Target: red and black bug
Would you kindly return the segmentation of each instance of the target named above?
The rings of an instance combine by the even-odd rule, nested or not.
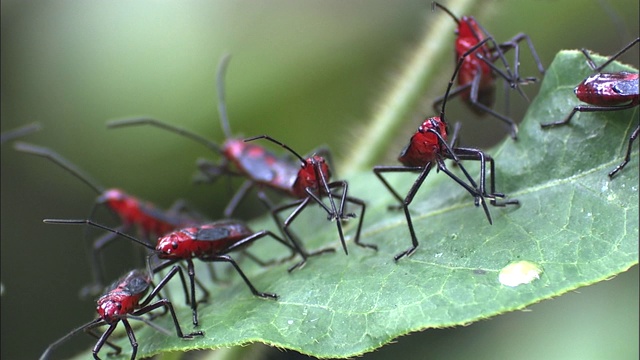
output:
[[[40,130],[43,127],[38,123],[31,123],[17,128],[0,133],[0,144],[23,137]]]
[[[363,200],[347,195],[348,183],[343,180],[329,182],[331,173],[325,158],[316,153],[305,159],[287,145],[266,135],[262,135],[243,140],[248,142],[260,139],[266,139],[283,147],[295,156],[300,162],[297,174],[286,180],[289,185],[288,196],[298,199],[290,203],[270,208],[275,221],[279,221],[278,214],[287,209],[295,207],[293,211],[282,224],[283,230],[301,252],[301,246],[296,244],[297,240],[291,234],[288,229],[293,220],[313,201],[319,204],[327,213],[330,220],[335,220],[340,238],[344,251],[348,254],[341,223],[345,219],[356,216],[352,214],[345,214],[344,209],[346,202],[348,202],[361,207],[355,238],[355,243],[360,246],[377,250],[377,246],[360,242],[359,236],[361,231],[366,206]],[[329,198],[330,208],[321,200],[325,196]],[[333,188],[339,188],[343,191],[338,195],[332,193]],[[334,198],[340,196],[340,207],[336,207]],[[293,268],[303,265],[306,260],[304,253],[302,262],[296,264]]]
[[[509,125],[511,138],[516,139],[518,130],[516,123],[506,115],[499,113],[492,109],[495,99],[495,82],[497,75],[505,80],[505,84],[517,89],[520,94],[526,98],[519,85],[527,84],[538,80],[533,77],[521,78],[519,74],[520,58],[519,44],[522,40],[526,41],[540,73],[544,74],[545,70],[536,52],[530,37],[522,32],[505,42],[499,43],[471,16],[456,17],[450,10],[436,2],[432,2],[432,12],[437,7],[445,11],[457,24],[455,47],[455,58],[456,62],[474,46],[486,39],[487,41],[484,45],[477,47],[475,51],[466,56],[458,77],[458,87],[452,90],[448,97],[460,96],[473,112],[479,115],[489,114]],[[504,53],[514,48],[514,59],[513,74],[504,54]],[[446,99],[442,97],[433,102],[434,111],[438,111],[440,104]],[[504,71],[498,68],[495,63],[499,60],[503,63]],[[508,100],[506,103],[508,111]]]
[[[15,149],[22,152],[47,158],[60,166],[89,186],[99,195],[96,199],[96,205],[104,205],[119,218],[121,225],[117,230],[127,232],[136,226],[141,237],[148,242],[152,242],[152,236],[159,236],[179,228],[206,222],[203,217],[189,210],[183,201],[176,201],[169,210],[164,211],[159,209],[152,204],[136,198],[119,189],[113,188],[107,189],[98,183],[69,161],[51,149],[21,142],[14,144]],[[110,233],[97,239],[93,244],[91,265],[95,283],[82,290],[83,295],[95,294],[104,287],[104,273],[100,253],[116,237]]]
[[[180,269],[178,266],[174,266],[143,301],[143,298],[153,284],[149,275],[142,270],[133,270],[113,284],[97,301],[98,318],[75,329],[50,345],[41,356],[40,360],[49,359],[53,350],[79,332],[85,332],[99,340],[92,349],[93,357],[99,360],[98,354],[105,344],[114,350],[113,355],[121,354],[122,349],[108,340],[119,323],[122,322],[132,347],[131,360],[136,358],[138,344],[128,319],[143,321],[158,330],[170,335],[168,331],[140,316],[163,307],[170,312],[176,329],[177,336],[184,339],[190,339],[196,336],[204,336],[203,331],[197,331],[185,334],[182,331],[174,309],[170,301],[159,296],[159,292]],[[101,335],[97,334],[94,329],[108,324],[108,329]],[[151,303],[156,295],[160,299]]]
[[[615,111],[630,109],[639,105],[639,74],[625,71],[617,72],[600,72],[607,66],[635,45],[640,42],[640,38],[636,38],[601,65],[597,66],[585,48],[581,51],[587,59],[587,63],[595,74],[588,77],[575,87],[574,92],[577,98],[588,105],[577,105],[566,118],[560,121],[542,124],[542,128],[569,124],[574,115],[578,112],[592,112]],[[637,139],[640,129],[639,124],[629,137],[627,150],[624,161],[617,166],[607,175],[611,178],[626,166],[630,159],[633,142]]]
[[[155,273],[175,263],[183,260],[187,262],[187,270],[190,280],[190,297],[187,293],[186,299],[191,299],[191,305],[193,313],[193,324],[198,326],[197,306],[198,302],[207,300],[209,294],[204,287],[200,286],[205,293],[202,300],[196,301],[195,292],[196,280],[193,259],[198,259],[204,262],[227,262],[232,265],[255,296],[274,299],[278,298],[277,294],[259,292],[244,273],[234,259],[227,254],[233,251],[242,249],[259,239],[268,236],[279,242],[292,251],[292,256],[296,254],[290,244],[270,231],[266,230],[254,232],[243,222],[236,220],[223,220],[199,226],[188,227],[168,233],[158,238],[156,245],[152,246],[132,236],[89,220],[49,219],[45,219],[44,223],[78,225],[85,224],[105,230],[133,241],[151,250],[158,258],[166,261],[154,267],[150,272]]]
[[[505,194],[497,193],[495,189],[495,167],[493,158],[477,148],[455,147],[455,135],[451,141],[451,145],[447,143],[448,126],[445,117],[445,108],[454,80],[464,63],[465,58],[471,54],[479,47],[484,45],[489,39],[485,38],[462,54],[447,88],[439,117],[437,116],[428,118],[419,126],[417,131],[411,138],[408,145],[403,149],[398,159],[403,164],[399,166],[376,166],[372,169],[374,173],[399,203],[404,212],[411,237],[412,246],[394,257],[396,261],[402,257],[411,255],[416,249],[419,244],[413,226],[409,210],[409,205],[434,165],[438,171],[442,171],[469,192],[475,199],[476,206],[482,205],[490,225],[492,222],[491,217],[484,198],[489,198],[492,205],[502,206],[520,203],[515,199],[499,202],[496,198],[504,198]],[[418,177],[403,199],[381,174],[389,172],[408,172],[419,173]],[[460,162],[460,160],[472,160],[480,162],[480,184],[478,185]],[[445,164],[444,159],[452,159],[461,169],[469,184],[448,170]],[[490,166],[490,193],[486,192],[485,184],[486,174],[486,161]]]
[[[303,200],[284,207],[292,207],[300,204],[301,211],[309,202],[303,198],[308,196],[303,187],[297,188],[304,180],[297,180],[299,175],[303,175],[299,164],[287,158],[277,156],[260,146],[252,144],[231,136],[226,111],[226,104],[224,94],[224,76],[230,56],[224,56],[218,67],[217,76],[218,108],[226,139],[222,147],[198,135],[177,127],[153,119],[145,118],[128,119],[109,122],[108,127],[117,127],[137,125],[152,125],[185,136],[202,144],[222,155],[224,161],[220,164],[213,164],[209,162],[200,162],[199,166],[204,176],[212,181],[221,175],[241,176],[246,179],[223,212],[225,217],[230,217],[240,202],[252,188],[256,187],[260,189],[269,188],[283,195]],[[375,245],[362,244],[359,239],[364,211],[364,202],[358,199],[346,195],[346,182],[338,182],[344,184],[343,199],[358,205],[362,204],[361,216],[355,236],[355,241],[357,245],[376,249]],[[334,250],[326,249],[312,253],[308,253],[303,250],[291,232],[287,230],[287,235],[302,256],[303,261],[293,266],[290,270],[300,267],[308,256]],[[337,213],[332,199],[330,199],[332,208],[330,209],[317,198],[317,202],[327,211],[330,219],[345,219],[352,216],[341,211]],[[318,159],[323,158],[322,163],[319,167],[329,167],[324,159],[331,156],[325,148],[315,152]],[[341,241],[346,254],[347,250],[340,221],[337,221]],[[259,196],[263,202],[270,203],[265,194],[260,191]],[[294,211],[294,215],[286,223],[290,223],[300,211]],[[344,203],[340,203],[340,210],[344,209]],[[302,165],[305,166],[307,160],[302,159]],[[275,217],[276,223],[280,225],[280,221]],[[328,176],[324,176],[325,181],[329,180]],[[311,193],[315,194],[315,190],[311,189]],[[333,196],[325,193],[321,195]],[[307,169],[313,169],[313,165]]]

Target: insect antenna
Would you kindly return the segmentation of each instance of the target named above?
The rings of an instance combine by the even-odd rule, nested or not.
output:
[[[449,16],[453,18],[457,25],[461,24],[460,23],[459,19],[448,9],[435,1],[431,3],[431,10],[433,13],[436,9],[437,6],[439,8],[446,12]]]
[[[260,139],[265,139],[277,144],[281,146],[297,157],[302,163],[302,165],[306,165],[306,160],[294,150],[287,145],[267,135],[259,135],[261,136],[257,136],[249,138],[243,140],[244,142],[248,142]]]
[[[447,87],[442,103],[440,115],[440,119],[446,124],[445,117],[444,118],[445,112],[446,102],[447,102],[451,89],[453,86],[455,79],[461,68],[463,64],[465,58],[487,42],[490,38],[486,38],[481,41],[468,50],[462,55],[459,57],[458,62],[450,80]]]
[[[182,128],[168,124],[152,118],[141,117],[139,118],[132,118],[108,121],[106,126],[109,128],[115,128],[128,126],[149,125],[157,127],[177,134],[188,138],[201,144],[215,152],[220,153],[222,152],[219,145],[201,136]]]
[[[226,138],[228,139],[232,138],[232,135],[229,123],[227,111],[226,106],[225,83],[225,76],[227,67],[230,60],[231,56],[230,54],[224,54],[218,66],[216,78],[216,86],[218,98],[218,110],[222,128]]]
[[[147,243],[132,236],[117,230],[95,222],[91,220],[83,219],[44,219],[43,222],[47,224],[77,225],[87,225],[111,232],[120,236],[124,237],[145,247],[155,252],[155,247]]]
[[[0,135],[0,145],[8,141],[28,135],[34,132],[38,131],[43,127],[39,123],[34,123],[28,124],[21,127],[3,132]]]
[[[96,193],[101,194],[105,191],[105,188],[96,181],[90,176],[84,172],[72,163],[51,149],[22,142],[16,142],[14,145],[15,150],[22,152],[47,158],[57,164],[93,189]]]

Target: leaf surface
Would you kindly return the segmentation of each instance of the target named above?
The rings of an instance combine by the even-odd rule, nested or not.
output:
[[[318,208],[311,209],[295,221],[293,227],[308,249],[335,246],[336,253],[311,258],[304,268],[287,274],[289,263],[262,269],[245,258],[239,262],[259,290],[280,294],[278,301],[254,298],[236,274],[223,265],[218,267],[232,282],[228,285],[211,284],[203,267],[197,267],[198,277],[210,287],[211,299],[199,307],[201,328],[207,336],[192,340],[183,340],[143,327],[136,330],[140,357],[168,351],[226,347],[258,341],[320,357],[350,357],[370,351],[404,334],[425,329],[461,325],[517,309],[611,277],[638,263],[638,151],[634,149],[630,164],[611,181],[607,175],[623,158],[629,135],[638,124],[638,108],[614,112],[577,114],[570,125],[542,130],[539,124],[564,118],[578,102],[572,89],[591,72],[580,52],[564,51],[559,53],[546,74],[541,89],[520,126],[519,141],[508,139],[488,152],[496,161],[497,190],[521,201],[521,207],[491,208],[494,225],[489,225],[481,209],[474,206],[472,197],[443,174],[432,172],[410,207],[420,245],[413,255],[394,263],[393,256],[410,246],[410,239],[403,212],[386,210],[395,201],[371,171],[359,172],[348,179],[350,194],[368,201],[361,241],[379,245],[378,252],[356,246],[348,240],[349,255],[345,256],[338,241],[336,228]],[[526,261],[538,266],[542,272],[529,283],[513,287],[502,285],[499,280],[500,270],[516,261]],[[264,259],[283,257],[287,252],[279,244],[265,239],[257,242],[250,252]],[[191,332],[190,311],[184,304],[179,288],[173,288],[172,294],[184,331]],[[417,175],[395,174],[388,177],[401,194],[406,193]],[[255,230],[274,227],[266,217],[250,223]],[[124,348],[124,358],[128,358],[130,346],[126,337],[115,342]],[[162,326],[173,331],[170,317],[164,316],[156,321]],[[355,220],[344,228],[350,239],[355,229]],[[636,70],[614,63],[608,70]],[[467,162],[470,168],[477,174],[477,167]]]

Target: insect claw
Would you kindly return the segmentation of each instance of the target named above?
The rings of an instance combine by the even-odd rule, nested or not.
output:
[[[280,297],[276,294],[270,293],[259,293],[257,294],[259,297],[266,298],[270,298],[276,300]]]
[[[378,249],[377,245],[362,243],[358,243],[358,245],[375,250],[376,251],[378,251]]]
[[[299,262],[288,268],[288,272],[291,272],[295,270],[303,267],[306,263],[306,259],[303,259],[303,260]]]
[[[492,224],[492,219],[486,202],[484,198],[484,196],[480,196],[475,198],[477,199],[475,200],[479,200],[482,206],[486,216],[491,226]],[[492,199],[491,201],[493,201]]]
[[[519,200],[515,199],[508,200],[503,202],[498,202],[495,198],[490,200],[491,205],[499,207],[504,207],[507,205],[520,205],[520,204]]]
[[[394,261],[396,262],[403,257],[407,256],[407,257],[412,255],[415,251],[417,248],[417,246],[414,246],[410,248],[401,253],[400,253],[395,256],[394,257]]]
[[[519,81],[518,81],[520,85],[527,85],[529,84],[538,82],[540,80],[536,77],[527,77],[523,79],[519,79]]]
[[[348,213],[340,216],[340,219],[343,220],[347,220],[351,218],[355,218],[357,217],[355,213]]]
[[[202,331],[197,331],[195,332],[194,332],[183,335],[183,339],[192,339],[196,336],[204,336],[204,332]]]

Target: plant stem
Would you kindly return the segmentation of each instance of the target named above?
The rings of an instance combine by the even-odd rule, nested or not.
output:
[[[442,11],[437,17],[431,17],[434,21],[429,21],[418,47],[409,57],[407,66],[402,69],[397,81],[393,84],[391,89],[385,96],[371,121],[362,132],[355,144],[350,151],[349,161],[340,166],[339,173],[347,175],[351,172],[365,170],[372,167],[376,161],[384,154],[394,137],[389,135],[401,126],[425,94],[427,86],[435,74],[436,65],[446,52],[453,52],[451,39],[454,33],[455,22]],[[472,0],[454,0],[446,5],[455,14],[463,14],[467,13],[473,2]],[[430,12],[428,7],[424,12]],[[451,34],[448,37],[442,34]]]

